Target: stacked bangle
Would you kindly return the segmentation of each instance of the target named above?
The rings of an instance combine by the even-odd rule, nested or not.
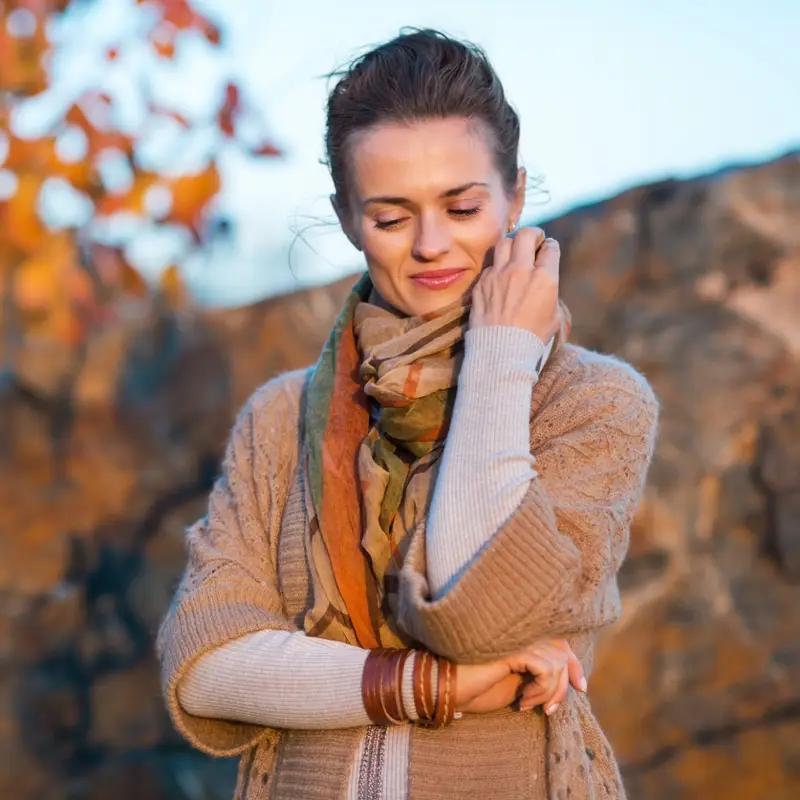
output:
[[[362,679],[362,691],[365,708],[370,720],[377,725],[398,725],[408,720],[403,701],[403,680],[406,661],[413,653],[415,657],[413,672],[413,697],[419,724],[426,727],[439,728],[448,724],[454,719],[456,690],[456,667],[454,663],[425,651],[417,651],[401,649],[379,648],[370,651],[365,664]],[[438,672],[436,690],[434,690],[434,663]]]

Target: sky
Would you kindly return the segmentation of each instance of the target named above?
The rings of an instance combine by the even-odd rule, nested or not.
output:
[[[239,79],[247,98],[260,109],[272,137],[286,155],[257,163],[232,156],[223,160],[225,182],[220,207],[236,221],[236,246],[220,246],[209,259],[191,264],[188,275],[201,301],[217,305],[240,304],[303,284],[326,282],[360,269],[359,256],[336,228],[328,199],[332,184],[321,162],[327,80],[323,76],[368,46],[395,36],[403,25],[432,26],[484,46],[521,118],[521,158],[529,173],[540,177],[547,194],[532,196],[524,217],[532,223],[638,184],[670,176],[687,177],[731,163],[768,160],[800,144],[800,0],[491,0],[404,0],[394,3],[359,0],[272,2],[261,0],[195,0],[223,24],[228,44],[223,57],[210,60],[187,54],[185,64],[164,81],[164,91],[189,104],[202,104],[231,74]],[[95,25],[97,38],[126,18],[133,0],[103,0],[103,19]],[[93,69],[86,45],[92,35],[88,25],[81,32],[81,52],[72,52],[70,76]]]

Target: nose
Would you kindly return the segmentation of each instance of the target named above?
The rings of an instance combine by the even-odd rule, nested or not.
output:
[[[420,215],[418,224],[412,254],[417,261],[424,262],[430,262],[435,261],[448,252],[451,245],[450,233],[446,224],[434,215]]]

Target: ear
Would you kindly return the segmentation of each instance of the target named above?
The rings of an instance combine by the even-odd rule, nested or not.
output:
[[[339,203],[335,194],[330,194],[330,201],[339,222],[342,231],[350,242],[360,252],[362,248],[355,233],[354,227],[352,223],[352,218],[347,209],[343,208]]]
[[[512,204],[513,215],[513,219],[519,222],[524,208],[526,187],[527,187],[527,173],[525,167],[520,167],[518,171]]]

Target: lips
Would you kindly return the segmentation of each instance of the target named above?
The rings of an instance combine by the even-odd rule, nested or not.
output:
[[[458,268],[456,269],[430,270],[414,274],[410,277],[420,286],[434,290],[447,288],[453,284],[458,280],[466,273],[465,269]]]
[[[450,269],[446,269],[425,271],[416,273],[411,276],[413,278],[421,278],[425,279],[432,278],[445,278],[463,272],[464,268],[454,268]]]

